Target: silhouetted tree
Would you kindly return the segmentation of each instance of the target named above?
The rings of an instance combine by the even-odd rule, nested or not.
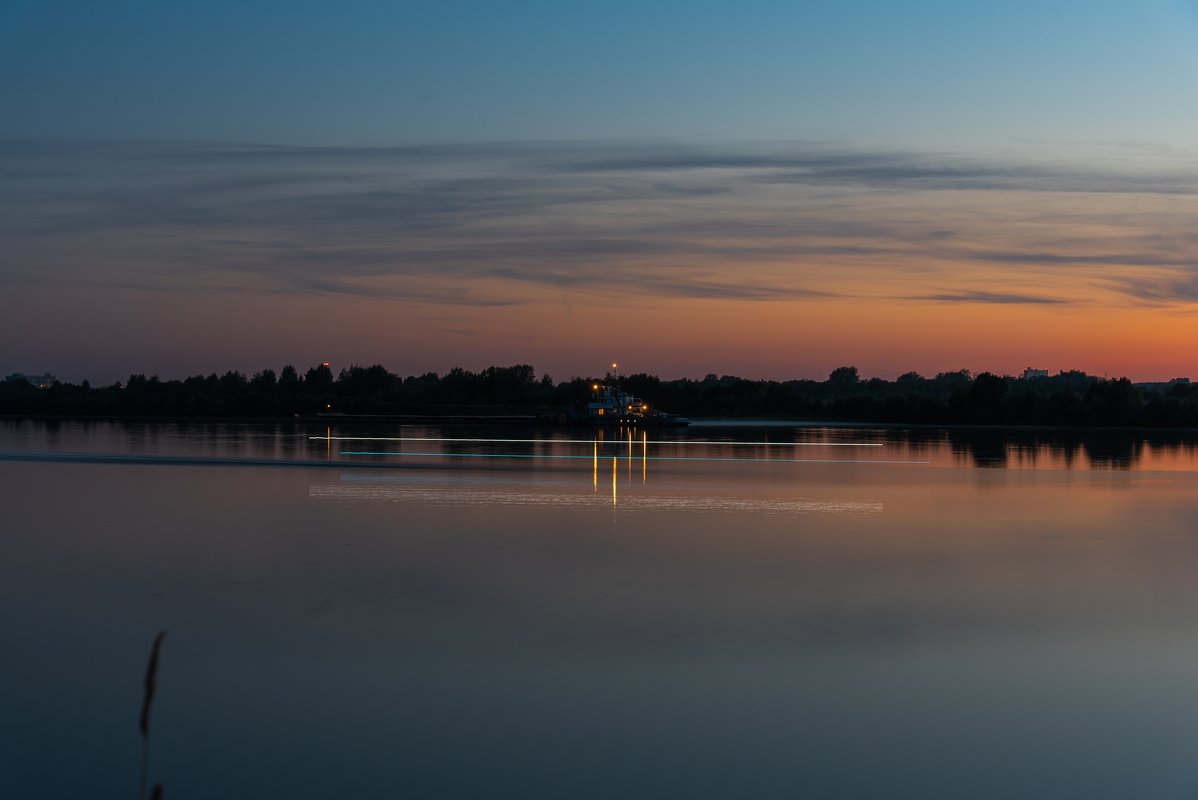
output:
[[[326,364],[322,363],[307,370],[304,379],[305,386],[312,390],[319,390],[331,387],[334,379],[330,367]]]
[[[277,383],[276,373],[270,369],[265,369],[254,374],[251,383],[255,388],[264,389],[273,388]]]
[[[728,375],[666,381],[645,372],[624,377],[622,387],[646,400],[652,406],[691,416],[745,416],[931,424],[999,424],[1089,426],[1198,426],[1198,392],[1183,380],[1137,385],[1126,379],[1105,380],[1074,371],[1032,381],[1016,380],[984,372],[974,377],[966,370],[942,373],[932,380],[907,372],[894,381],[873,378],[863,381],[852,366],[834,369],[827,380],[755,381]],[[271,369],[256,372],[251,380],[238,370],[166,381],[134,372],[126,382],[103,387],[59,383],[41,390],[22,380],[0,382],[0,415],[283,416],[326,409],[352,413],[441,413],[456,406],[557,411],[588,396],[592,377],[575,377],[557,384],[528,365],[490,367],[478,373],[458,367],[439,377],[436,372],[402,378],[378,365],[345,367],[335,379],[324,365],[309,369],[302,380],[293,366],[284,366],[277,378]]]
[[[853,366],[843,366],[835,369],[831,372],[828,379],[828,383],[835,387],[839,388],[851,386],[855,386],[860,380],[857,368]]]

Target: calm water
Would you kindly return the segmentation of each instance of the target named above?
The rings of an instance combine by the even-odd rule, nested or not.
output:
[[[736,425],[643,434],[512,428],[319,428],[290,426],[0,423],[0,482],[4,500],[0,566],[0,710],[0,797],[136,797],[140,751],[136,725],[150,640],[166,627],[152,735],[151,778],[164,783],[168,797],[439,797],[1194,798],[1198,781],[1198,440],[1175,437],[976,433]]]

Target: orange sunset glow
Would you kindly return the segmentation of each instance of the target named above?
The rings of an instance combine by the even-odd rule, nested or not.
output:
[[[652,148],[630,145],[598,152],[588,145],[546,145],[519,194],[491,176],[532,169],[525,149],[500,148],[482,158],[443,164],[425,154],[332,152],[310,166],[301,152],[288,165],[287,180],[305,182],[304,194],[254,187],[245,170],[277,171],[263,152],[216,150],[200,174],[179,170],[170,189],[112,169],[133,156],[118,149],[103,165],[79,154],[53,155],[147,203],[162,203],[176,221],[148,223],[102,207],[63,221],[71,236],[43,234],[33,220],[50,203],[91,202],[72,189],[33,198],[14,244],[29,262],[15,277],[23,289],[0,296],[2,318],[18,329],[43,328],[28,358],[115,370],[126,360],[165,374],[183,362],[202,372],[234,366],[243,370],[323,354],[337,363],[384,363],[405,374],[526,362],[559,378],[593,371],[617,356],[625,370],[677,377],[716,373],[758,378],[821,377],[844,363],[876,377],[966,369],[1013,374],[1028,366],[1159,380],[1190,374],[1198,282],[1191,278],[1193,197],[1177,194],[1177,177],[1155,160],[1076,159],[1066,168],[1042,161],[978,165],[963,156],[923,153],[889,154],[883,169],[870,152],[794,144],[751,150],[762,166],[711,167],[705,151],[679,164]],[[399,215],[374,205],[409,186],[415,173],[421,185],[446,187],[471,178],[470,211],[456,198]],[[329,160],[392,193],[363,192],[308,172]],[[197,195],[188,184],[211,178],[236,169],[238,194]],[[39,276],[52,267],[74,276],[71,284],[48,283]],[[166,146],[156,157],[169,162],[180,154]],[[836,162],[825,174],[806,164]],[[98,334],[82,338],[66,332],[73,327]],[[841,165],[859,165],[848,180]]]

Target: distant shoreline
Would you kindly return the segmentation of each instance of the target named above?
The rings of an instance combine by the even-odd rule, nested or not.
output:
[[[725,424],[760,425],[762,420],[789,420],[787,424],[927,428],[1105,429],[1198,429],[1198,386],[1183,378],[1161,383],[1132,383],[1128,378],[1102,378],[1071,370],[1048,376],[1044,370],[1027,370],[1022,378],[958,370],[925,377],[911,371],[892,381],[862,377],[854,367],[838,367],[824,380],[758,381],[712,374],[700,379],[665,380],[646,374],[576,377],[558,383],[525,364],[401,377],[379,365],[346,367],[336,374],[324,363],[302,372],[292,366],[247,375],[233,371],[172,381],[135,373],[124,383],[101,386],[63,384],[49,375],[12,377],[0,383],[0,416],[7,418],[194,421],[213,420],[285,423],[299,417],[328,417],[320,423],[499,424],[499,417],[513,418],[512,424],[553,424],[569,419],[585,419],[595,385],[615,387],[649,419],[726,420]]]

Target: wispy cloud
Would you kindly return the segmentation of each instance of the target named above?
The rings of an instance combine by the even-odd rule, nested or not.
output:
[[[1198,163],[1188,172],[1176,171],[1176,155],[1158,169],[1123,168],[1111,163],[1049,163],[1018,159],[987,158],[962,154],[889,150],[864,150],[835,143],[802,144],[744,145],[744,150],[663,145],[628,153],[572,162],[571,167],[579,171],[646,172],[669,172],[720,171],[741,173],[746,181],[937,190],[997,190],[1105,193],[1198,194]]]
[[[1198,171],[1137,159],[1066,163],[850,147],[830,142],[700,147],[660,143],[509,143],[386,148],[300,148],[192,143],[125,144],[6,142],[0,149],[0,282],[11,287],[34,279],[183,291],[224,286],[253,291],[399,297],[431,304],[497,306],[519,303],[530,289],[616,295],[767,301],[860,295],[935,302],[1062,304],[1099,291],[1151,303],[1192,303],[1198,283],[1198,248],[1190,196],[1198,194]],[[1028,292],[976,291],[979,282],[1007,283],[1015,276]]]
[[[1133,297],[1152,302],[1198,302],[1198,274],[1187,277],[1159,279],[1143,278],[1129,278],[1120,280],[1118,286],[1121,291]]]
[[[911,298],[918,300],[941,302],[954,302],[1001,304],[1061,304],[1070,302],[1062,298],[1015,294],[980,292],[941,293]]]

